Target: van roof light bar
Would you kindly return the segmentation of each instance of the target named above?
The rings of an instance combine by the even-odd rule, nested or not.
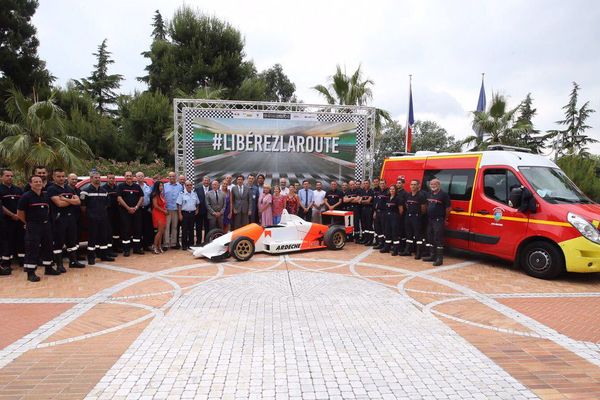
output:
[[[487,150],[494,151],[514,151],[519,152],[532,153],[531,149],[520,147],[506,145],[500,144],[494,144],[496,145],[492,145],[488,146]]]

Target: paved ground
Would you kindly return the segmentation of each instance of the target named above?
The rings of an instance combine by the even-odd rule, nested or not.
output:
[[[406,398],[490,399],[544,398],[587,399],[600,398],[600,275],[569,275],[558,281],[541,281],[497,263],[470,258],[448,257],[444,266],[436,268],[411,258],[386,256],[351,243],[344,250],[297,253],[279,257],[258,254],[249,262],[212,263],[192,258],[188,253],[173,250],[161,255],[120,257],[117,262],[71,271],[59,277],[42,277],[40,284],[27,283],[22,272],[0,279],[0,399],[219,398],[263,399]]]

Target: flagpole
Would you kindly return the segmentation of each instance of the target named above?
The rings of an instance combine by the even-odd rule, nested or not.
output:
[[[409,123],[410,117],[411,98],[412,90],[412,74],[409,74],[409,96],[408,100],[409,110],[408,110],[405,135],[405,153],[410,153],[411,141],[410,139],[409,141],[409,135],[413,132],[410,132],[411,127],[410,126],[410,121]]]

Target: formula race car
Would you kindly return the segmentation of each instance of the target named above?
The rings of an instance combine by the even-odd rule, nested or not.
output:
[[[344,225],[338,224],[326,225],[308,222],[295,215],[291,215],[284,209],[280,224],[266,227],[253,223],[225,234],[221,229],[214,229],[208,232],[205,243],[202,247],[192,248],[194,257],[205,257],[212,260],[221,260],[231,256],[240,261],[248,261],[255,252],[265,252],[274,254],[306,250],[326,248],[334,250],[341,250],[345,245],[347,236],[353,233],[353,217],[352,212],[344,211],[328,211],[322,214],[331,216],[332,220],[336,222],[343,220]]]

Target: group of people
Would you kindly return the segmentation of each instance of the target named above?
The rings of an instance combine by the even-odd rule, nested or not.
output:
[[[332,218],[321,213],[331,210],[352,211],[354,218],[354,232],[348,240],[371,246],[383,253],[406,256],[414,254],[416,259],[432,262],[435,267],[443,264],[444,225],[450,213],[450,197],[441,188],[439,179],[430,179],[429,190],[422,190],[420,180],[413,179],[406,190],[404,176],[399,176],[396,182],[388,186],[384,179],[374,179],[372,183],[368,180],[343,182],[340,189],[337,181],[331,181],[328,191],[323,190],[322,183],[317,181],[314,190],[308,180],[289,185],[286,178],[281,178],[278,185],[267,185],[263,174],[238,175],[233,182],[232,176],[227,176],[220,182],[216,180],[209,185],[210,177],[203,177],[203,186],[197,190],[204,191],[209,229],[220,228],[226,231],[239,228],[251,222],[267,226],[279,223],[284,209],[308,221],[329,224]]]
[[[59,275],[67,271],[63,263],[64,255],[68,257],[70,268],[85,268],[78,255],[83,214],[87,223],[87,263],[93,265],[98,257],[103,261],[113,261],[121,251],[124,257],[149,251],[158,254],[171,249],[186,249],[202,245],[210,230],[218,228],[225,232],[242,227],[252,222],[267,226],[279,224],[283,210],[312,222],[331,224],[331,217],[321,214],[328,210],[347,210],[354,214],[354,232],[349,239],[395,255],[412,255],[440,266],[443,261],[443,241],[444,223],[449,215],[450,199],[440,188],[440,181],[432,178],[429,191],[422,191],[418,180],[411,180],[409,190],[405,190],[403,176],[388,187],[383,179],[368,180],[343,182],[340,189],[337,182],[331,180],[329,190],[324,190],[321,182],[316,182],[314,189],[308,180],[291,184],[284,178],[279,179],[279,185],[268,185],[263,174],[233,177],[229,174],[220,181],[205,176],[197,187],[184,176],[169,172],[165,183],[159,176],[151,185],[142,172],[125,172],[123,181],[117,184],[115,174],[108,174],[104,183],[97,171],[91,171],[89,184],[78,188],[78,176],[56,168],[50,177],[45,167],[37,166],[24,189],[13,184],[13,170],[6,168],[0,171],[0,243],[1,253],[0,276],[12,273],[12,262],[16,261],[24,267],[30,281],[37,282],[36,267],[42,265],[46,275]]]

